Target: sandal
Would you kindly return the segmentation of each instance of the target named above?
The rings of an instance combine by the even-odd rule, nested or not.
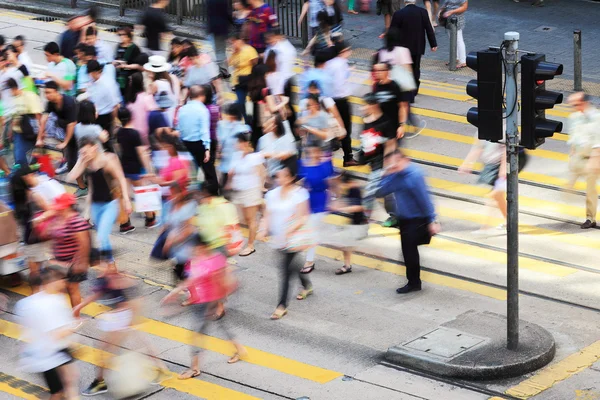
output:
[[[217,321],[221,319],[225,316],[225,310],[224,310],[220,313],[214,313],[211,317],[211,318],[213,321]]]
[[[256,250],[254,249],[250,250],[246,249],[239,253],[240,258],[241,257],[246,257],[256,252]]]
[[[304,300],[309,296],[313,294],[313,290],[312,288],[307,290],[303,290],[296,296],[297,300]]]
[[[350,266],[345,266],[344,264],[344,266],[336,270],[335,273],[336,275],[340,275],[353,272],[352,271],[352,267]]]
[[[236,363],[242,359],[242,357],[243,357],[247,356],[247,352],[244,351],[242,355],[238,352],[237,352],[228,360],[228,364],[232,364]]]
[[[458,64],[456,67],[457,69],[461,69],[467,67],[467,64],[465,63],[460,63],[462,64]]]
[[[287,313],[287,309],[279,309],[279,308],[275,310],[275,312],[271,315],[270,319],[273,320],[279,320],[284,317]]]
[[[179,375],[178,378],[179,380],[183,380],[190,379],[196,377],[200,375],[200,371],[196,369],[191,369],[191,368],[187,370]]]
[[[314,262],[312,265],[308,266],[304,266],[300,271],[301,274],[308,274],[312,272],[315,268],[316,266]]]

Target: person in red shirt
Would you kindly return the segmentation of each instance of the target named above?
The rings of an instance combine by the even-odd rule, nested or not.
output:
[[[254,47],[259,54],[263,54],[267,46],[265,37],[265,33],[278,26],[277,15],[272,11],[271,7],[262,0],[250,0],[249,2],[252,8],[251,12],[247,15],[247,23],[249,26],[249,37],[248,44]],[[259,60],[263,59],[259,56]]]

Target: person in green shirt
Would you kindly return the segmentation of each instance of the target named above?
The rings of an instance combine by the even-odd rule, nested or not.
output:
[[[58,44],[54,42],[50,42],[44,46],[44,52],[46,59],[49,63],[48,70],[42,74],[41,78],[55,81],[59,86],[61,93],[73,96],[76,94],[75,82],[76,76],[76,67],[73,61],[62,56],[60,52]]]

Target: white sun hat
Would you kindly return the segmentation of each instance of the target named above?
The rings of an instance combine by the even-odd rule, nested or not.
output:
[[[165,57],[156,55],[154,56],[149,56],[148,63],[144,64],[144,69],[148,71],[157,73],[158,72],[163,72],[171,70],[171,64],[168,63]]]

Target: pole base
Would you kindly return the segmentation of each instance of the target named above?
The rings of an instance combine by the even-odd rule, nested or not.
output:
[[[485,380],[506,378],[520,376],[543,367],[553,360],[555,353],[555,341],[550,333],[538,325],[520,320],[520,341],[517,351],[511,351],[506,348],[506,317],[495,313],[471,310],[458,316],[457,318],[402,344],[389,348],[385,356],[386,361],[391,364],[421,370],[440,376],[473,380]]]

